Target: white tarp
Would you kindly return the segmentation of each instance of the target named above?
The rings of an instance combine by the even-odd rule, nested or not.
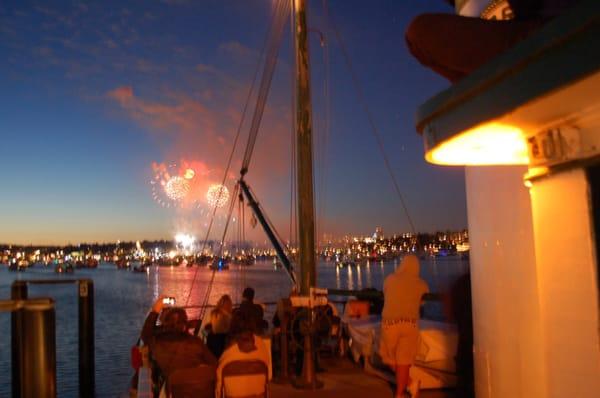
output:
[[[415,366],[411,370],[411,376],[422,380],[422,388],[435,388],[448,387],[454,385],[454,379],[455,365],[454,358],[456,354],[458,339],[456,328],[453,324],[426,320],[419,320],[420,340]],[[357,319],[344,317],[342,321],[350,337],[350,350],[356,362],[362,356],[365,360],[365,364],[371,364],[378,351],[381,320],[379,315],[369,315],[369,316]]]

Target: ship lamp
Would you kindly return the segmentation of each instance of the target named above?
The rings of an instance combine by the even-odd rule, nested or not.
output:
[[[511,125],[494,122],[490,122],[459,133],[429,148],[424,156],[429,163],[440,165],[525,165],[529,163],[527,143],[521,129]]]

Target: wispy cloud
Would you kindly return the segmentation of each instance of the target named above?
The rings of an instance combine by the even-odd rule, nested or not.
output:
[[[258,59],[259,54],[257,51],[242,44],[238,41],[230,41],[223,43],[219,46],[219,50],[241,60],[250,60],[254,61]]]

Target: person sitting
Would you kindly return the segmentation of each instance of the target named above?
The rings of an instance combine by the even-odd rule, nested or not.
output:
[[[264,315],[264,311],[261,305],[254,303],[255,292],[253,288],[249,287],[244,289],[242,296],[242,302],[235,312],[241,312],[247,321],[247,325],[254,334],[263,334],[268,325],[266,321],[263,319]]]
[[[143,341],[149,348],[151,356],[154,361],[166,379],[168,384],[171,376],[177,375],[182,371],[197,368],[205,380],[195,380],[195,384],[199,386],[213,385],[215,377],[215,368],[217,364],[217,359],[208,349],[200,338],[190,335],[187,329],[187,314],[183,308],[167,308],[161,317],[162,323],[161,327],[156,327],[156,322],[165,305],[163,301],[164,296],[160,296],[153,306],[144,323],[141,336]],[[206,388],[199,388],[204,394],[196,392],[194,396],[212,396],[212,387],[211,394],[207,395]],[[173,394],[174,398],[184,395]],[[178,390],[177,386],[173,386],[172,390]]]
[[[417,16],[408,26],[405,37],[409,50],[418,61],[454,83],[527,37],[540,28],[551,19],[563,13],[580,0],[508,0],[513,19],[507,20],[491,20],[448,14],[425,14]],[[454,0],[445,0],[454,6]]]
[[[246,317],[244,312],[238,311],[233,314],[230,331],[230,342],[228,347],[222,354],[218,363],[215,396],[221,398],[224,392],[226,397],[246,397],[250,396],[255,397],[265,395],[265,384],[271,379],[272,373],[270,362],[270,353],[268,348],[262,338],[253,333],[252,329],[254,325],[254,321]],[[235,383],[227,381],[223,374],[225,367],[229,364],[239,361],[257,360],[264,363],[267,370],[267,381],[264,376],[258,374],[238,375],[235,376]]]
[[[208,331],[206,338],[207,345],[210,351],[218,358],[220,357],[225,348],[227,336],[229,332],[232,315],[233,305],[232,301],[229,295],[223,295],[219,300],[215,308],[211,311],[210,318],[210,322],[205,329]]]

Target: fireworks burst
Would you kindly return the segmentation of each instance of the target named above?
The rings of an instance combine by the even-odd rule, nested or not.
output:
[[[186,179],[182,177],[178,176],[174,176],[167,180],[164,186],[164,190],[167,196],[171,199],[175,201],[179,201],[184,199],[188,194],[190,189],[190,185]]]
[[[229,199],[229,192],[227,188],[223,185],[219,184],[212,184],[209,188],[206,194],[207,201],[210,206],[215,207],[221,208],[226,204]]]
[[[192,184],[195,174],[194,170],[188,168],[183,171],[174,163],[168,165],[155,163],[153,166],[154,176],[150,183],[152,187],[152,194],[155,201],[163,207],[182,207],[189,204],[190,195],[192,188]]]

